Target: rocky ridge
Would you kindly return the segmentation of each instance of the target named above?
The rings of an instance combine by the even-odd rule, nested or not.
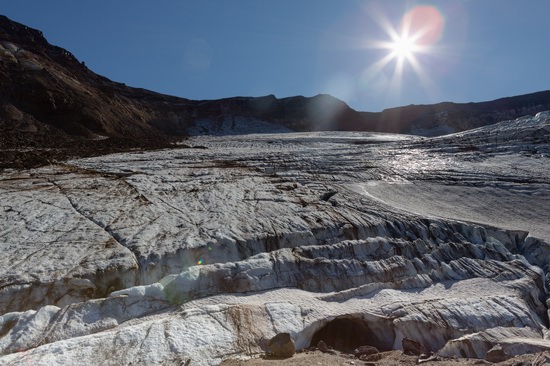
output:
[[[299,96],[279,99],[272,95],[261,97],[238,97],[206,101],[196,101],[165,95],[115,82],[96,74],[79,61],[67,50],[49,44],[41,32],[0,15],[0,151],[0,167],[26,167],[39,166],[71,157],[95,155],[135,149],[164,148],[190,134],[215,132],[226,123],[234,130],[239,121],[248,120],[248,134],[265,125],[295,131],[367,131],[437,135],[465,130],[550,109],[550,91],[496,100],[491,102],[460,104],[452,103],[399,107],[376,113],[355,111],[342,101],[328,95],[318,95],[310,98]]]

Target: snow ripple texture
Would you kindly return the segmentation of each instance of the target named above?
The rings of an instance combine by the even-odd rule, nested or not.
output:
[[[278,332],[289,332],[298,348],[308,347],[317,331],[336,318],[365,323],[373,344],[382,349],[400,349],[403,337],[415,338],[429,350],[446,356],[481,357],[497,342],[511,355],[549,349],[547,291],[550,279],[550,112],[543,113],[434,139],[369,133],[269,133],[240,135],[252,122],[231,121],[216,136],[195,136],[188,141],[194,148],[120,154],[71,161],[37,169],[0,172],[0,243],[3,254],[0,258],[0,364],[13,365],[39,364],[125,365],[134,364],[215,365],[228,358],[254,356],[266,350],[266,342]]]

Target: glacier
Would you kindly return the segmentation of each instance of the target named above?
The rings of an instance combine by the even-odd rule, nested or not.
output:
[[[289,332],[298,349],[308,347],[324,327],[344,321],[361,329],[370,344],[382,350],[400,349],[403,337],[417,339],[427,350],[446,356],[482,358],[497,343],[511,355],[550,350],[548,303],[550,272],[550,111],[541,113],[472,130],[434,138],[359,132],[323,132],[293,133],[279,129],[270,134],[267,123],[244,135],[254,121],[202,122],[182,148],[116,154],[58,162],[40,168],[0,171],[1,218],[0,231],[0,364],[17,365],[81,364],[86,365],[174,364],[217,365],[226,359],[255,357],[267,351],[267,341],[278,333]],[[217,131],[210,135],[199,135],[206,129]]]

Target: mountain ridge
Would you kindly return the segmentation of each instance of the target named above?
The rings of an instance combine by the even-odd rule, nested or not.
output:
[[[188,130],[201,120],[221,121],[241,117],[280,125],[295,131],[368,131],[412,134],[431,136],[461,131],[550,109],[550,91],[546,91],[480,103],[456,103],[446,102],[430,105],[413,105],[387,109],[381,112],[360,112],[349,107],[345,102],[326,94],[321,94],[311,97],[298,96],[277,98],[273,95],[258,97],[237,97],[200,101],[162,94],[112,81],[92,71],[67,50],[50,44],[41,31],[31,28],[0,15],[0,150],[4,151],[1,167],[42,165],[48,161],[74,156],[94,155],[137,148],[158,148],[167,147],[188,135]],[[48,149],[38,153],[35,149]]]

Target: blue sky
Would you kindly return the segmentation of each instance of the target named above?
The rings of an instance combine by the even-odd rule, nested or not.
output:
[[[346,101],[353,108],[366,111],[378,111],[393,106],[451,101],[460,102],[482,101],[550,89],[550,28],[548,24],[550,0],[447,0],[443,1],[291,0],[118,0],[114,1],[96,0],[0,0],[0,13],[43,32],[50,43],[66,48],[95,72],[128,85],[192,99],[213,99],[235,96],[257,96],[274,94],[279,97],[328,93]],[[388,28],[393,28],[400,35],[405,16],[419,8],[427,10],[438,23],[437,34],[413,52],[414,64],[406,56],[399,67],[399,57],[387,58],[392,50],[379,47],[379,43],[391,41]]]

